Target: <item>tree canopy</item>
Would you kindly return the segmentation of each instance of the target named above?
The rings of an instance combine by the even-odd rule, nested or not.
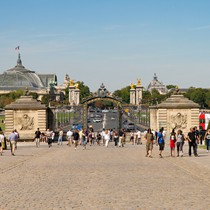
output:
[[[114,91],[113,96],[114,96],[118,97],[122,99],[122,102],[126,103],[130,103],[130,86],[128,86],[119,90]]]

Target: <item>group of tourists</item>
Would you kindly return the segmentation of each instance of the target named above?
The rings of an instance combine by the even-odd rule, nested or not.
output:
[[[188,151],[188,155],[191,156],[192,154],[192,150],[193,148],[193,153],[195,157],[198,157],[198,153],[197,150],[199,142],[200,136],[199,132],[196,127],[191,127],[189,132],[188,133],[185,137],[182,131],[183,130],[178,130],[176,134],[175,129],[172,129],[169,139],[170,155],[171,157],[175,157],[175,150],[176,152],[176,156],[179,157],[183,157],[183,147],[186,141],[188,142],[189,149]],[[153,147],[154,144],[159,145],[159,157],[162,158],[163,156],[162,154],[164,150],[165,146],[166,138],[166,133],[164,132],[164,128],[160,128],[159,132],[155,131],[153,131],[149,128],[146,133],[145,135],[146,143],[146,157],[152,157],[152,153]],[[208,129],[205,134],[204,138],[206,141],[207,148],[207,152],[209,152],[210,146],[210,129]]]
[[[17,148],[17,144],[19,137],[20,139],[19,134],[15,128],[9,135],[8,138],[5,137],[3,131],[0,131],[0,154],[2,157],[3,153],[3,147],[6,148],[7,146],[6,140],[8,143],[9,141],[11,151],[11,155],[15,156],[15,151]]]
[[[88,143],[91,147],[92,146],[95,144],[99,145],[99,147],[102,143],[105,147],[108,147],[110,141],[114,141],[115,148],[116,147],[124,147],[126,135],[125,131],[122,129],[118,130],[108,129],[103,129],[102,132],[94,132],[93,128],[91,127],[88,129],[82,129],[81,131],[75,130],[74,131],[68,130],[67,134],[66,135],[68,142],[67,146],[68,144],[70,147],[73,143],[75,146],[75,150],[76,150],[78,145],[82,145],[84,150],[85,150]]]
[[[115,147],[124,147],[126,135],[125,131],[123,129],[117,130],[109,129],[105,129],[104,128],[102,132],[94,132],[93,128],[91,127],[88,129],[84,129],[80,130],[74,129],[73,130],[69,129],[66,134],[66,138],[68,142],[67,145],[72,147],[73,143],[76,151],[78,145],[82,145],[85,150],[88,143],[91,146],[95,144],[100,145],[102,144],[108,148],[109,142],[113,140],[115,143]],[[46,130],[46,132],[41,132],[38,127],[35,133],[35,137],[34,140],[36,144],[36,148],[40,146],[40,142],[47,142],[49,147],[51,147],[53,142],[55,141],[55,132],[49,129]],[[62,129],[60,127],[58,130],[58,135],[57,142],[58,146],[63,144],[63,137],[64,133]]]
[[[114,130],[116,129],[104,129],[100,132],[94,132],[93,128],[89,127],[88,129],[84,129],[80,130],[75,129],[71,130],[69,129],[66,134],[67,145],[71,147],[74,145],[75,151],[80,144],[85,150],[87,145],[93,146],[94,144],[101,145],[108,147],[110,141],[114,141],[114,147],[124,147],[126,142],[126,133],[124,129]],[[190,157],[192,154],[192,149],[195,157],[198,157],[197,149],[198,147],[200,136],[199,132],[196,127],[192,127],[186,136],[183,134],[182,130],[178,130],[175,133],[175,129],[172,129],[169,137],[170,157],[183,157],[183,147],[186,141],[188,143],[189,148],[188,153]],[[166,133],[162,127],[159,131],[150,130],[152,129],[150,128],[142,132],[139,130],[130,132],[130,141],[133,145],[137,144],[141,145],[143,137],[146,141],[146,157],[152,158],[153,145],[159,146],[159,157],[162,158],[165,147],[166,139]],[[55,142],[55,132],[48,128],[45,132],[41,132],[38,127],[34,134],[35,134],[34,140],[36,147],[40,147],[40,142],[48,143],[49,148],[52,147],[52,143]],[[8,136],[7,141],[10,143],[11,153],[14,157],[15,153],[15,149],[17,148],[17,142],[19,138],[19,134],[15,128]],[[58,136],[57,139],[57,145],[63,145],[63,140],[64,132],[62,128],[57,129]],[[210,129],[208,129],[203,137],[206,142],[206,147],[208,153],[210,149]],[[3,152],[3,145],[5,142],[5,137],[2,131],[0,131],[0,156]]]

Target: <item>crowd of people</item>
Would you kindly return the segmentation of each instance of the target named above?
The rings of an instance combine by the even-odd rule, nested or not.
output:
[[[85,150],[88,144],[90,146],[97,145],[102,145],[106,147],[109,147],[109,142],[114,141],[114,147],[124,147],[126,142],[126,136],[127,134],[124,129],[114,130],[116,129],[104,129],[100,132],[94,132],[94,130],[91,126],[90,128],[81,130],[73,129],[74,130],[69,129],[66,134],[67,145],[70,147],[74,146],[75,151],[80,144]],[[170,157],[183,157],[183,147],[186,141],[189,147],[188,154],[190,157],[192,154],[192,149],[195,157],[198,157],[197,149],[201,136],[199,132],[196,127],[192,127],[186,136],[183,134],[182,130],[178,130],[175,133],[175,129],[172,129],[169,137]],[[149,129],[142,132],[139,130],[135,131],[137,132],[131,131],[129,135],[130,141],[133,145],[141,145],[144,138],[146,147],[146,157],[152,158],[153,145],[159,146],[159,157],[162,158],[166,143],[166,133],[162,127],[159,131],[152,130],[150,127]],[[52,147],[53,142],[59,145],[63,145],[64,132],[62,128],[57,129],[57,142],[55,142],[55,132],[49,129],[43,132],[42,133],[38,127],[34,134],[34,140],[36,147],[40,147],[40,142],[48,143],[49,148]],[[19,138],[19,134],[15,128],[9,135],[7,139],[10,145],[12,155],[15,156],[15,150],[17,147],[17,142]],[[202,137],[206,142],[206,147],[208,153],[210,149],[210,128],[204,133],[206,134]],[[2,155],[3,151],[2,147],[5,139],[5,137],[2,131],[0,131],[0,155]]]
[[[169,138],[170,156],[173,157],[177,156],[178,157],[183,157],[184,152],[183,151],[183,147],[186,141],[187,143],[188,141],[188,155],[191,156],[192,154],[192,150],[193,148],[193,153],[195,157],[199,157],[197,150],[200,139],[202,138],[206,141],[206,146],[207,152],[209,152],[210,146],[210,129],[208,129],[203,138],[201,135],[197,129],[197,127],[191,127],[190,130],[186,136],[183,134],[182,130],[178,130],[176,134],[175,129],[172,129]],[[162,153],[163,153],[165,147],[166,137],[166,132],[164,132],[164,128],[160,128],[159,132],[155,131],[153,131],[149,128],[146,132],[145,138],[146,140],[146,157],[152,157],[152,153],[153,147],[154,144],[159,145],[159,155],[161,159],[163,157]]]

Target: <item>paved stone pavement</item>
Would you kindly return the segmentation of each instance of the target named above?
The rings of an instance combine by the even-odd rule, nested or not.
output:
[[[145,145],[136,145],[126,144],[125,148],[114,148],[111,142],[108,148],[101,146],[89,146],[85,151],[80,146],[76,152],[73,147],[69,147],[65,144],[61,146],[54,144],[52,148],[48,148],[46,144],[42,143],[40,148],[35,148],[34,143],[19,143],[15,156],[11,156],[10,151],[6,150],[0,158],[0,172],[1,176],[0,183],[0,210],[59,210],[78,209],[93,210],[91,209],[108,210],[116,209],[123,210],[138,210],[136,209],[150,210],[163,209],[168,210],[172,209],[205,210],[210,209],[210,155],[203,150],[199,150],[200,157],[188,157],[186,153],[184,158],[179,157],[171,158],[169,155],[168,145],[162,159],[158,157],[158,147],[154,146],[153,158],[145,158]],[[187,153],[187,144],[184,149]]]

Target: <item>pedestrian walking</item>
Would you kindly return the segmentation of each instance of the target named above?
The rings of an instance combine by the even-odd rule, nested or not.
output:
[[[123,146],[123,143],[124,139],[123,141],[124,135],[123,129],[120,129],[119,132],[119,140],[118,145],[119,147]]]
[[[16,151],[17,149],[17,144],[18,140],[20,137],[18,132],[15,128],[14,132],[16,136],[15,147]]]
[[[48,143],[49,148],[52,147],[52,134],[53,132],[49,130],[51,129],[48,128],[45,135]]]
[[[140,144],[142,144],[141,139],[141,137],[142,135],[140,130],[138,130],[136,134],[137,136],[137,145]]]
[[[172,131],[170,135],[170,153],[171,157],[175,157],[175,150],[176,136],[175,129],[172,129]]]
[[[193,146],[193,148],[194,156],[197,157],[198,157],[197,150],[196,135],[195,131],[193,127],[191,127],[190,130],[190,132],[189,132],[187,137],[189,146],[189,156],[191,156],[191,150]]]
[[[72,142],[72,140],[73,132],[69,129],[66,134],[68,143],[66,144],[69,146],[71,146]]]
[[[161,128],[157,135],[157,142],[159,146],[159,154],[160,158],[164,157],[162,155],[162,153],[164,149],[165,143],[163,135],[163,129]]]
[[[204,138],[206,142],[206,151],[209,152],[210,148],[210,129],[208,129],[205,134]]]
[[[105,133],[105,129],[103,129],[101,134],[103,142],[103,146],[105,146],[105,137],[104,139]]]
[[[60,127],[59,131],[58,142],[57,143],[58,145],[62,145],[63,135],[63,131]]]
[[[15,132],[15,130],[14,130],[9,134],[8,139],[10,143],[11,154],[14,156],[15,154],[14,155],[15,151],[15,146],[17,138],[17,136]]]
[[[40,141],[41,133],[38,127],[37,130],[35,132],[35,139],[36,147],[38,148],[40,145]]]
[[[119,139],[118,131],[115,131],[114,134],[114,139],[115,147],[119,146],[118,145]]]
[[[183,151],[184,139],[184,135],[181,130],[178,130],[177,135],[177,144],[176,142],[177,148],[177,157],[181,156],[182,158],[183,156]]]
[[[86,137],[87,133],[86,135],[86,129],[83,129],[82,132],[82,137],[81,137],[83,149],[86,149],[87,139],[86,141]]]
[[[152,154],[153,146],[154,136],[150,128],[149,128],[145,136],[146,142],[146,157],[148,157],[152,158]]]
[[[3,146],[4,140],[4,136],[2,131],[0,131],[0,154],[2,157],[3,151]]]
[[[100,147],[100,144],[102,137],[100,133],[101,132],[97,132],[96,139],[97,139],[97,143]]]
[[[109,147],[108,146],[110,139],[110,134],[108,130],[106,130],[105,133],[104,137],[105,141],[105,147]]]
[[[79,134],[78,130],[75,129],[73,133],[73,137],[75,146],[75,151],[77,149],[79,138]]]
[[[91,147],[93,144],[93,132],[94,131],[90,130],[88,136],[89,142]]]
[[[134,146],[135,144],[134,131],[132,130],[130,133],[130,143],[131,141]]]

